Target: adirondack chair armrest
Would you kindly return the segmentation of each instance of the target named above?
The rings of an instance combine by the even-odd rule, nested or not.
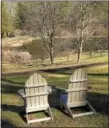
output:
[[[24,89],[20,89],[19,91],[18,89],[18,93],[22,96],[21,97],[25,98],[25,96]]]

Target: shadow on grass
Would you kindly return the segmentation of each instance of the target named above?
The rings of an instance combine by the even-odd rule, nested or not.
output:
[[[56,68],[50,69],[45,69],[37,70],[27,71],[21,72],[7,73],[2,73],[2,76],[7,76],[20,75],[27,75],[37,72],[37,73],[41,71],[51,73],[58,73],[58,70],[60,73],[60,70],[63,74],[63,72],[61,71],[72,70],[80,68],[85,68],[95,66],[106,65],[109,63],[107,62],[99,62],[95,63],[85,64],[77,65],[79,64],[70,66]]]
[[[107,115],[108,115],[109,103],[108,98],[109,100],[109,96],[106,94],[94,93],[90,92],[92,93],[88,93],[88,98],[87,96],[88,101],[89,101],[96,111],[97,112]],[[64,113],[66,113],[61,109],[60,108],[59,102],[60,104],[59,98],[60,100],[59,95],[59,90],[58,92],[55,88],[53,92],[52,93],[52,94],[49,95],[49,103],[51,107],[56,108],[58,109]]]
[[[15,128],[15,126],[14,126],[9,122],[6,120],[1,119],[1,124],[2,128]]]
[[[79,65],[75,65],[67,67],[63,67],[50,69],[44,69],[40,70],[40,71],[52,73],[57,73],[62,71],[73,70],[81,68],[85,68],[95,66],[106,65],[109,63],[107,62],[100,62],[96,63],[84,64]]]
[[[17,93],[18,90],[23,88],[24,87],[24,83],[22,82],[14,82],[14,81],[3,78],[2,77],[2,81],[7,83],[2,83],[1,88],[1,92],[4,93]]]
[[[108,115],[109,103],[108,99],[109,97],[109,96],[105,94],[95,93],[88,93],[88,99],[89,101],[96,111],[98,114],[98,112],[102,114]],[[18,113],[20,115],[24,122],[26,121],[26,119],[24,115],[25,115],[25,111],[24,106],[11,105],[3,104],[1,105],[2,111],[10,111]],[[60,110],[59,99],[59,94],[57,90],[56,92],[55,88],[53,92],[50,96],[49,94],[49,103],[52,108],[58,108],[56,109],[62,112],[67,115],[66,112],[64,112],[61,108]]]
[[[22,87],[14,85],[10,84],[6,85],[8,84],[2,84],[1,89],[1,93],[17,93],[18,90],[24,88],[21,86]]]
[[[17,113],[19,116],[20,114],[20,116],[25,123],[26,121],[26,119],[24,115],[26,114],[25,111],[25,110],[24,106],[11,105],[3,104],[1,105],[2,111],[11,111]]]
[[[109,95],[107,94],[94,93],[90,92],[92,93],[88,93],[88,99],[89,101],[95,109],[96,111],[97,112],[108,115],[109,109],[109,102],[108,98],[109,100]]]
[[[100,114],[107,115],[108,117],[109,102],[108,100],[109,96],[105,94],[95,93],[88,93],[88,99],[92,106],[93,106],[97,113],[102,113]],[[49,103],[51,107],[52,108],[56,108],[58,112],[59,111],[63,113],[67,116],[69,117],[69,116],[64,110],[60,108],[59,101],[59,93],[53,86],[53,90],[52,92],[49,96],[48,101],[49,99]],[[24,106],[11,105],[5,104],[3,104],[1,105],[2,111],[11,111],[18,114],[25,123],[26,123],[25,113],[25,109]]]
[[[93,92],[89,92],[88,95],[88,99],[89,101],[96,111],[98,114],[98,112],[102,114],[108,115],[109,103],[108,98],[109,100],[109,96],[106,94],[97,93]],[[65,114],[66,114],[61,108],[60,110],[60,106],[59,102],[60,103],[59,99],[60,99],[59,95],[59,91],[54,87],[56,86],[51,86],[52,88],[52,92],[53,93],[49,94],[48,99],[49,103],[52,108],[58,108],[56,109],[64,113]],[[3,104],[1,105],[2,111],[11,111],[19,114],[24,122],[26,121],[25,117],[23,116],[25,115],[24,106],[11,105],[5,104]],[[2,93],[17,93],[18,90],[22,88],[22,85],[21,87],[18,85],[13,85],[9,83],[8,85],[4,84],[2,86]]]
[[[57,74],[69,75],[73,74],[75,70],[71,70],[70,68],[69,70],[63,69],[59,69],[61,70],[48,71],[47,70],[48,73]],[[90,76],[108,76],[109,74],[109,73],[86,73]],[[45,72],[46,72],[46,71],[45,70]]]
[[[90,55],[89,54],[86,55],[89,55],[89,57],[85,58],[88,59],[89,59],[97,58],[107,56],[105,55],[100,56],[102,55],[95,56],[93,56],[90,58]]]
[[[88,98],[89,100],[96,110],[97,111],[98,111],[102,113],[107,114],[108,110],[107,111],[108,107],[107,109],[108,105],[108,100],[109,96],[105,94],[103,94],[92,92],[94,93],[90,92],[88,94]],[[59,98],[60,100],[59,95],[59,91],[54,87],[56,86],[50,85],[52,88],[52,92],[53,93],[49,94],[48,99],[51,107],[57,108],[61,107],[59,105]],[[4,93],[12,93],[16,94],[18,90],[24,88],[21,86],[12,84],[8,83],[10,84],[2,84],[1,92]]]
[[[14,84],[23,84],[24,86],[24,82],[16,82],[11,80],[5,79],[7,78],[3,78],[0,80],[7,82]]]
[[[88,73],[89,76],[108,76],[109,74],[109,73]]]

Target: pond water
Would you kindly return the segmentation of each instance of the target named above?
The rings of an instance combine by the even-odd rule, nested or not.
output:
[[[12,48],[13,50],[22,51],[27,51],[31,54],[33,58],[44,58],[42,57],[46,58],[50,57],[49,56],[47,52],[46,53],[46,49],[44,49],[44,47],[41,41],[41,39],[36,39],[38,40],[33,40],[32,42],[28,42],[28,43],[21,46]],[[54,54],[55,52],[54,56],[56,56],[60,54],[60,52],[66,51],[71,49],[72,45],[72,39],[64,39],[60,38],[62,39],[55,39],[55,45],[54,52],[55,50]]]
[[[38,40],[34,40],[31,42],[27,42],[29,43],[22,45],[24,46],[14,47],[13,50],[22,51],[27,51],[31,54],[33,58],[37,59],[40,58],[38,59],[48,58],[49,56],[48,54],[44,48],[43,43],[42,45],[41,39],[36,39]],[[54,56],[60,56],[64,53],[62,52],[68,52],[69,50],[69,52],[73,50],[77,47],[76,42],[77,42],[76,38],[56,38],[55,41],[55,47],[54,52],[55,50],[54,54],[55,52]],[[97,47],[99,42],[103,47],[105,50],[108,46],[108,39],[105,37],[101,37],[99,38],[92,38],[89,40],[92,44],[93,41],[93,44],[91,45],[96,45],[93,47]],[[86,46],[88,45],[83,45]],[[86,41],[85,43],[87,43]]]

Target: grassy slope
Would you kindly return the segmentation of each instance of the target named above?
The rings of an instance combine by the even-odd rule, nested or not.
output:
[[[97,115],[93,115],[75,118],[75,120],[73,120],[62,112],[54,107],[57,104],[58,98],[55,92],[51,95],[50,96],[49,98],[53,98],[52,99],[50,103],[52,110],[52,111],[54,118],[54,122],[50,121],[51,122],[38,123],[32,124],[32,126],[39,127],[43,126],[54,127],[60,126],[60,127],[64,126],[68,127],[72,126],[73,127],[106,127],[108,126],[107,105],[106,107],[107,102],[108,86],[108,74],[107,76],[108,70],[108,66],[94,66],[96,67],[86,68],[85,69],[88,73],[89,82],[89,86],[91,86],[91,89],[89,90],[88,97],[89,100],[96,110],[97,111]],[[27,125],[23,119],[21,118],[20,113],[23,109],[23,108],[19,106],[23,106],[23,101],[19,95],[18,96],[17,91],[23,86],[20,84],[13,84],[5,81],[8,80],[18,83],[25,83],[25,81],[28,77],[28,75],[19,75],[15,76],[9,76],[4,78],[7,80],[3,81],[2,82],[2,105],[7,104],[7,105],[6,109],[3,109],[2,114],[2,118],[7,120],[13,124],[19,127],[20,126],[27,126]],[[64,71],[60,72],[48,73],[40,72],[47,80],[49,85],[51,86],[53,85],[59,87],[57,86],[65,87],[65,85],[67,85],[68,80],[70,76],[73,71],[72,70],[70,71]]]

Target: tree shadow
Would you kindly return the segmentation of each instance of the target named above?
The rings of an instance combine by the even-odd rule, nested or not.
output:
[[[19,116],[20,114],[20,116],[24,122],[26,122],[25,113],[26,115],[24,106],[11,105],[3,104],[1,106],[2,111],[9,111],[17,113]]]
[[[24,88],[24,83],[20,82],[14,82],[10,80],[8,80],[4,78],[2,78],[2,81],[7,83],[2,83],[1,86],[1,92],[4,93],[15,93],[20,89]]]
[[[2,83],[1,89],[1,93],[8,93],[13,94],[17,94],[17,91],[23,88],[21,84],[24,84],[19,82],[14,82],[10,80],[5,79],[1,79],[5,82],[7,83]],[[11,111],[19,114],[24,121],[26,121],[25,117],[23,116],[25,112],[24,110],[24,106],[10,105],[6,104],[2,104],[1,107],[2,111]],[[10,126],[9,124],[7,127]],[[7,122],[6,124],[8,124]],[[4,125],[5,127],[5,124]]]
[[[97,93],[93,92],[89,92],[87,98],[96,111],[98,114],[98,112],[102,114],[108,115],[109,105],[109,100],[108,102],[109,96],[106,94]],[[60,97],[59,92],[56,88],[55,85],[50,85],[52,88],[52,92],[53,93],[49,94],[48,98],[48,102],[52,108],[56,108],[60,111],[66,114],[61,108],[60,110]],[[25,115],[24,106],[11,105],[3,104],[1,105],[2,111],[11,111],[19,114],[23,121],[26,122],[26,119],[24,115]],[[14,85],[10,83],[7,85],[8,84],[3,84],[2,87],[2,91],[0,92],[5,93],[12,93],[16,94],[17,91],[23,87],[19,85]],[[16,82],[17,84],[20,82]],[[6,79],[5,81],[7,81]]]
[[[109,111],[109,102],[108,98],[109,100],[109,95],[107,94],[102,94],[93,92],[89,92],[88,94],[88,98],[87,98],[92,105],[95,109],[97,112],[107,115],[109,114],[108,111],[109,113],[108,109]]]
[[[90,58],[90,54],[89,57],[85,58],[87,59],[91,59],[96,58],[107,56],[106,55],[102,55],[101,57],[101,55],[93,56]],[[88,54],[87,53],[87,55],[88,55]]]
[[[14,126],[9,122],[6,120],[1,119],[1,124],[2,128],[15,128],[15,126]]]
[[[7,82],[14,84],[20,84],[24,85],[24,82],[16,82],[11,80],[5,79],[7,78],[3,78],[0,80]]]
[[[88,73],[89,76],[108,76],[109,74],[109,73]]]
[[[97,66],[104,65],[108,64],[108,62],[99,62],[97,63],[83,64],[79,65],[81,64],[77,65],[79,64],[76,65],[64,67],[57,68],[49,69],[41,69],[40,71],[52,73],[60,73],[62,71],[73,70],[81,68],[85,68],[93,66]]]
[[[10,84],[2,84],[1,89],[1,93],[12,93],[10,94],[14,93],[13,94],[17,93],[18,90],[22,89],[22,85],[21,87],[19,86],[14,85]]]
[[[108,116],[109,104],[109,100],[108,102],[109,96],[107,94],[103,94],[97,93],[93,92],[95,93],[89,92],[87,97],[88,101],[89,101],[96,111],[98,113],[104,114]],[[61,109],[60,106],[59,101],[60,103],[59,99],[60,99],[59,95],[59,91],[57,91],[57,90],[53,85],[52,87],[53,91],[52,92],[49,96],[48,99],[49,103],[52,108],[55,108],[60,111],[66,115],[70,116],[64,111],[64,109]],[[17,113],[19,116],[20,114],[20,116],[24,122],[26,122],[25,111],[24,106],[11,105],[3,104],[1,105],[2,111],[11,111]]]
[[[109,96],[106,94],[102,94],[93,92],[89,92],[88,94],[88,98],[89,100],[97,111],[105,114],[108,112],[108,100]],[[59,92],[56,88],[55,85],[48,85],[52,87],[52,92],[53,93],[49,94],[48,99],[48,101],[51,107],[56,108],[54,107],[58,108],[60,107],[59,102],[60,104],[60,96]],[[10,82],[7,86],[7,84],[2,84],[1,92],[4,93],[12,93],[16,94],[16,92],[20,89],[22,89],[22,86],[10,84]],[[106,75],[105,73],[104,75]]]
[[[43,72],[54,73],[59,73],[59,74],[64,72],[62,71],[73,70],[80,68],[85,68],[93,66],[107,65],[109,63],[107,62],[100,62],[96,63],[84,64],[79,65],[81,64],[77,65],[79,64],[70,66],[62,67],[55,68],[49,69],[45,69],[37,70],[27,71],[21,72],[7,73],[2,73],[2,76],[9,76],[12,75],[10,76],[17,75],[29,75],[33,73],[37,72],[37,73],[41,71]]]
[[[73,74],[74,70],[75,69],[68,69],[70,70],[62,69],[61,70],[49,71],[51,72],[47,71],[48,72],[54,74],[58,74],[69,75]],[[109,75],[108,71],[107,73],[87,73],[88,76],[108,76]]]

